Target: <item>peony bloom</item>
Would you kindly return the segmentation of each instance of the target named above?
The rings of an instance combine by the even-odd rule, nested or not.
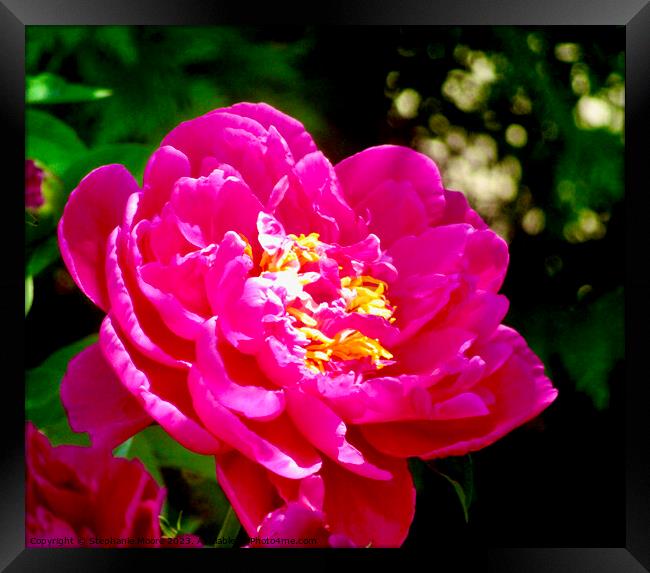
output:
[[[39,168],[33,160],[27,159],[25,162],[25,204],[26,208],[36,208],[44,204],[44,199],[42,189],[44,174],[43,170]]]
[[[160,539],[159,516],[165,493],[145,470],[140,462],[110,457],[110,452],[79,446],[64,446],[52,447],[45,436],[28,422],[26,450],[27,477],[26,482],[26,546],[31,547],[76,547],[141,545],[156,546],[141,539]],[[130,543],[125,542],[130,538],[134,540]]]
[[[240,103],[181,124],[166,137],[147,165],[142,189],[121,165],[107,165],[88,174],[71,194],[59,226],[59,245],[70,273],[87,296],[106,312],[98,342],[71,361],[61,393],[73,429],[88,432],[96,445],[110,448],[154,421],[188,449],[216,456],[218,479],[251,538],[263,531],[319,532],[321,545],[398,546],[405,540],[414,514],[415,494],[406,458],[432,458],[464,454],[488,445],[542,411],[557,396],[541,365],[519,334],[501,324],[509,303],[498,293],[509,263],[507,246],[468,205],[462,194],[444,189],[435,163],[407,147],[383,146],[368,149],[332,167],[300,123],[265,104]]]

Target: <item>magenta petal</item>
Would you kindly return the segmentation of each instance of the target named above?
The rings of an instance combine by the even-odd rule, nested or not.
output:
[[[415,509],[415,489],[405,460],[387,460],[383,463],[394,477],[387,481],[370,480],[359,476],[331,462],[326,462],[322,474],[325,484],[324,512],[332,532],[345,535],[356,545],[362,547],[399,547],[407,537]]]
[[[178,228],[188,241],[200,248],[204,248],[214,243],[219,243],[228,231],[242,233],[250,242],[256,234],[256,225],[258,214],[263,208],[259,200],[242,181],[232,177],[226,177],[222,171],[215,170],[211,175],[197,179],[183,178],[177,182],[171,198],[171,204],[174,212],[178,218]]]
[[[250,420],[247,425],[242,419],[220,403],[212,388],[202,377],[196,368],[190,371],[189,384],[195,408],[205,426],[213,433],[251,459],[262,465],[271,471],[288,478],[297,479],[313,474],[319,470],[322,463],[316,451],[303,439],[298,435],[284,416],[255,425]],[[268,433],[269,439],[264,438],[261,432]]]
[[[445,206],[444,192],[439,171],[434,163],[427,156],[405,147],[386,145],[367,149],[344,160],[335,167],[345,197],[357,214],[363,216],[367,212],[369,220],[369,230],[379,236],[385,248],[401,236],[416,234],[425,230],[427,226],[440,218]]]
[[[249,256],[245,254],[246,244],[236,233],[228,231],[220,244],[213,262],[204,277],[205,290],[213,314],[219,316],[226,312],[239,298],[243,291],[245,283],[253,264]]]
[[[461,192],[444,189],[445,207],[439,219],[434,223],[438,226],[460,223],[467,223],[479,230],[487,229],[487,225],[474,210],[470,207],[466,198]]]
[[[274,486],[267,476],[267,472],[264,467],[252,461],[237,451],[233,451],[216,456],[217,481],[229,500],[240,522],[250,537],[255,536],[264,517],[281,503]]]
[[[371,479],[386,480],[391,478],[391,474],[369,462],[360,451],[346,439],[347,427],[343,420],[334,413],[329,407],[316,397],[310,395],[299,389],[292,388],[287,390],[288,409],[293,421],[306,438],[321,451],[350,471]]]
[[[71,360],[61,383],[61,399],[66,410],[71,427],[75,432],[86,432],[90,435],[93,446],[111,449],[150,424],[152,420],[135,398],[126,390],[105,359],[98,344],[92,344]]]
[[[263,420],[269,420],[281,414],[285,405],[283,390],[271,390],[255,385],[239,385],[229,376],[219,351],[216,325],[217,319],[213,318],[204,323],[197,341],[197,359],[194,367],[200,370],[204,380],[221,404],[248,418]],[[239,374],[245,377],[246,371]]]
[[[491,230],[477,231],[469,236],[465,253],[466,259],[466,267],[468,272],[478,277],[477,288],[495,293],[499,290],[506,274],[509,259],[508,248],[504,240]]]
[[[160,336],[167,335],[168,340],[173,334],[166,328],[156,328],[151,325],[152,321],[157,326],[163,323],[153,308],[148,308],[151,304],[143,298],[137,287],[130,289],[127,283],[128,278],[126,274],[130,269],[130,265],[124,265],[120,253],[118,242],[120,238],[126,241],[124,235],[120,236],[120,229],[115,229],[108,239],[106,262],[106,270],[109,298],[111,305],[111,313],[130,341],[136,345],[141,351],[151,358],[169,366],[183,367],[183,361],[172,356],[162,348],[158,342],[153,340],[149,333]],[[143,323],[146,319],[151,327],[145,328]],[[178,344],[174,349],[180,349],[182,345]],[[139,307],[136,311],[136,302],[139,302]],[[173,343],[167,345],[173,347]]]
[[[153,153],[148,162],[144,173],[143,198],[140,208],[140,217],[150,217],[160,212],[164,205],[169,199],[175,183],[179,178],[190,176],[190,166],[189,161],[183,153],[170,146],[162,146]]]
[[[484,402],[479,395],[472,392],[466,392],[457,395],[445,401],[435,404],[432,414],[432,419],[452,419],[469,418],[479,416],[484,416],[489,414],[489,410]]]
[[[105,263],[107,239],[115,227],[121,223],[128,197],[133,193],[139,192],[138,184],[124,166],[115,164],[98,168],[87,175],[71,193],[58,226],[58,234],[59,244],[63,259],[71,275],[81,290],[98,306],[106,311],[110,305],[106,288]]]
[[[324,525],[325,517],[323,513],[298,502],[289,502],[284,506],[274,511],[265,518],[260,527],[257,536],[260,540],[252,542],[250,547],[276,548],[299,547],[328,547],[330,535]],[[293,539],[294,544],[286,544],[274,542],[279,539]],[[269,544],[265,544],[262,540],[268,540]]]
[[[188,415],[191,405],[181,372],[152,362],[141,356],[137,358],[138,365],[134,359],[138,352],[127,346],[118,333],[109,314],[104,320],[100,330],[100,343],[105,356],[122,383],[138,400],[151,417],[156,421],[173,437],[190,450],[204,454],[215,454],[223,449],[219,441],[194,419]],[[161,397],[161,388],[167,389],[168,398]],[[178,406],[186,404],[183,410]]]
[[[224,109],[226,111],[253,119],[267,129],[272,126],[276,128],[287,143],[293,156],[297,160],[309,153],[317,149],[311,137],[306,131],[302,123],[265,103],[251,103],[243,102]]]
[[[474,384],[470,392],[475,395],[461,398],[447,414],[446,418],[422,422],[376,424],[361,427],[364,437],[379,450],[389,455],[403,457],[419,456],[425,459],[462,455],[486,447],[517,427],[536,416],[557,398],[557,391],[545,375],[543,365],[528,347],[522,337],[512,329],[501,326],[493,337],[492,342],[499,347],[510,345],[513,351],[497,369]],[[463,410],[471,417],[459,418]],[[443,412],[450,406],[439,405]],[[483,404],[479,404],[477,397]]]

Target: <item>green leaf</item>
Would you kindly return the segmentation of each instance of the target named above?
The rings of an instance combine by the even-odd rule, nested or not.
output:
[[[469,509],[472,503],[474,495],[474,476],[472,459],[470,455],[459,457],[453,457],[437,460],[430,465],[434,471],[446,479],[451,485],[456,493],[461,504],[466,523],[469,521]]]
[[[27,263],[26,270],[28,275],[36,276],[53,263],[58,260],[60,255],[57,237],[54,235],[36,246],[32,252]]]
[[[26,104],[50,104],[73,103],[89,101],[105,98],[112,95],[112,91],[108,89],[95,87],[91,87],[79,84],[69,83],[59,76],[49,73],[44,73],[34,76],[28,76],[26,79]]]
[[[408,462],[409,471],[410,471],[416,491],[419,492],[423,489],[424,485],[424,475],[427,470],[426,463],[418,458],[408,458],[407,462]]]
[[[60,399],[60,383],[70,360],[82,350],[97,341],[97,335],[92,335],[56,351],[39,366],[26,372],[25,383],[25,400],[26,418],[31,421],[48,436],[53,445],[68,443],[86,445],[90,443],[87,435],[73,432],[69,425],[66,414]]]
[[[86,152],[86,147],[72,128],[64,122],[50,114],[39,110],[26,110],[26,157],[40,161],[50,170],[60,176],[70,164],[79,156]]]
[[[31,308],[33,301],[34,289],[32,276],[28,274],[25,278],[25,316],[27,316]]]
[[[573,312],[566,312],[565,327],[557,332],[557,347],[565,367],[575,382],[577,389],[589,395],[597,409],[602,410],[608,406],[610,393],[609,384],[609,375],[616,363],[624,358],[624,343],[625,337],[623,288],[600,297],[590,304]]]
[[[109,144],[96,147],[80,156],[69,167],[62,176],[66,192],[71,192],[89,172],[98,167],[105,165],[118,163],[124,165],[141,185],[145,166],[152,150],[149,146],[138,144]]]
[[[241,528],[241,525],[232,507],[230,507],[227,513],[224,521],[218,534],[214,547],[221,548],[230,548],[234,545],[234,541],[237,537]]]
[[[130,459],[137,457],[141,460],[159,482],[162,483],[161,467],[168,467],[191,471],[197,475],[216,480],[215,462],[213,456],[196,454],[185,448],[172,438],[159,426],[150,426],[114,450],[114,455]]]

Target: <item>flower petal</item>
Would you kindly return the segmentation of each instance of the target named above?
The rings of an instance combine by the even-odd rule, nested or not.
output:
[[[513,351],[501,366],[473,386],[470,392],[477,395],[466,400],[463,406],[472,417],[440,419],[434,421],[375,424],[361,427],[364,437],[379,450],[389,455],[403,457],[417,456],[426,459],[462,455],[486,447],[517,427],[536,416],[553,402],[557,396],[557,391],[545,375],[543,365],[528,347],[522,337],[512,329],[501,325],[492,339],[493,343],[500,346],[506,344],[511,346]],[[476,396],[490,412],[485,414],[481,405],[477,410]],[[454,406],[457,415],[461,411]],[[442,406],[443,412],[450,406]]]
[[[61,383],[61,399],[66,410],[71,428],[77,432],[88,432],[94,447],[111,449],[130,437],[151,423],[152,419],[134,397],[126,390],[109,365],[101,351],[99,344],[92,344],[71,360]]]
[[[106,285],[105,264],[107,240],[113,229],[121,223],[128,197],[132,194],[139,192],[138,184],[125,167],[115,164],[98,168],[89,173],[71,193],[58,226],[58,234],[59,244],[63,259],[72,277],[81,290],[98,306],[106,311],[110,306]]]
[[[297,388],[291,388],[286,390],[288,410],[293,421],[305,437],[317,448],[342,466],[354,473],[371,479],[384,480],[391,479],[391,473],[370,463],[358,449],[346,439],[347,427],[343,420],[334,413],[327,405],[317,398]]]
[[[357,214],[362,215],[367,212],[369,220],[369,230],[379,236],[384,248],[388,247],[401,236],[419,234],[440,217],[444,210],[445,204],[444,194],[440,174],[435,164],[426,156],[406,147],[385,145],[367,149],[344,160],[335,167],[345,197]]]
[[[194,405],[204,425],[215,435],[253,460],[279,475],[294,479],[305,477],[318,471],[322,463],[318,454],[298,433],[288,417],[284,415],[269,421],[255,423],[252,419],[246,422],[221,404],[213,389],[203,378],[197,368],[190,371],[189,383]]]
[[[390,464],[382,463],[394,477],[387,481],[371,480],[352,473],[332,462],[325,461],[322,474],[325,484],[324,512],[332,532],[345,535],[356,545],[362,547],[399,547],[407,537],[415,509],[415,489],[405,460],[390,460]]]
[[[137,399],[150,416],[156,421],[173,437],[190,450],[204,454],[213,454],[222,450],[222,446],[217,439],[206,430],[196,419],[188,393],[186,379],[187,375],[185,371],[169,368],[148,359],[139,353],[126,342],[118,331],[109,314],[103,321],[100,331],[100,343],[105,356],[122,383]]]

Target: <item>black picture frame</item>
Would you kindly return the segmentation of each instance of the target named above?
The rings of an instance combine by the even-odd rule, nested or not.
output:
[[[185,25],[262,23],[269,25],[316,23],[328,24],[563,25],[620,25],[626,29],[626,269],[626,419],[626,541],[623,547],[591,548],[437,548],[434,539],[425,560],[426,566],[455,571],[468,561],[489,571],[518,572],[650,572],[650,389],[645,361],[647,331],[650,315],[650,283],[648,272],[650,194],[642,149],[648,149],[650,86],[650,7],[647,0],[498,0],[459,0],[443,4],[422,0],[394,2],[338,0],[319,7],[318,12],[307,13],[306,5],[282,9],[270,3],[259,7],[207,0],[113,0],[107,3],[79,0],[0,0],[0,61],[2,66],[0,100],[5,134],[5,178],[3,238],[5,264],[0,277],[0,305],[6,338],[0,348],[5,373],[2,415],[3,465],[0,474],[0,569],[8,571],[112,571],[117,568],[168,565],[177,558],[205,561],[213,567],[236,558],[239,569],[247,569],[260,559],[275,560],[288,552],[209,552],[201,551],[159,552],[79,549],[66,551],[24,549],[24,432],[23,383],[24,324],[22,291],[23,261],[18,237],[23,233],[22,222],[23,153],[19,143],[24,136],[24,50],[26,25],[63,24],[96,25],[102,24]],[[409,566],[408,560],[415,556],[403,551],[378,550],[366,552],[310,552],[290,555],[296,565],[317,557],[357,562],[375,558],[399,567]],[[440,559],[453,564],[453,570],[438,565]]]

